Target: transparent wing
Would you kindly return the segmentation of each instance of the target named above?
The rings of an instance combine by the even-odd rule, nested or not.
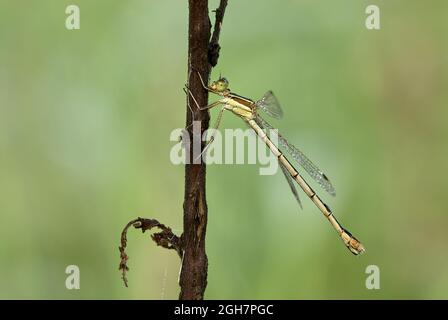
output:
[[[273,93],[272,91],[267,91],[262,98],[255,102],[255,105],[263,111],[268,115],[274,118],[279,119],[283,117],[283,112],[277,99]]]
[[[297,148],[293,145],[288,142],[285,138],[278,133],[278,140],[280,147],[283,147],[296,161],[322,188],[330,194],[334,196],[336,195],[335,190],[328,178],[322,171]],[[259,122],[263,128],[270,129],[274,129],[272,126],[260,117],[257,117],[257,122]]]
[[[294,183],[294,181],[286,167],[279,161],[278,162],[278,163],[289,185],[292,192],[300,207],[301,208],[303,209],[301,201],[299,197],[299,195]],[[257,120],[258,125],[263,129],[267,129],[263,127],[263,124],[258,121]]]
[[[299,195],[294,183],[294,181],[290,174],[284,165],[280,162],[279,161],[279,165],[290,187],[292,192],[298,203],[301,209],[303,209],[301,201],[299,197]]]

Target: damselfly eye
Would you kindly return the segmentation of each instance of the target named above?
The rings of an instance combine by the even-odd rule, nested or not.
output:
[[[228,88],[229,84],[228,80],[225,78],[220,78],[219,81],[224,91],[225,90]]]
[[[229,83],[227,79],[225,78],[221,78],[211,84],[211,89],[212,89],[218,92],[222,92],[228,89]]]

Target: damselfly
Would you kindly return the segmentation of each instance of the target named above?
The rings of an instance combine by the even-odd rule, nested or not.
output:
[[[277,133],[278,142],[279,146],[275,145],[270,137],[273,127],[257,113],[259,109],[268,115],[278,119],[283,116],[283,112],[275,96],[272,91],[268,91],[262,98],[257,101],[252,100],[231,92],[229,88],[229,83],[225,78],[221,77],[207,87],[198,73],[203,86],[208,91],[222,97],[222,98],[205,107],[196,106],[202,110],[209,109],[220,105],[222,106],[215,125],[216,130],[219,126],[223,112],[227,109],[245,121],[267,145],[270,150],[278,159],[281,168],[295,197],[301,206],[298,193],[293,182],[294,179],[305,193],[320,210],[337,232],[346,246],[353,254],[357,255],[365,251],[364,246],[348,231],[339,223],[328,205],[326,205],[285,156],[279,148],[283,148],[321,187],[331,195],[335,196],[335,191],[328,177],[297,148],[288,142],[284,137]],[[196,101],[192,93],[188,90],[194,101]],[[213,136],[209,141],[210,144],[213,140]]]

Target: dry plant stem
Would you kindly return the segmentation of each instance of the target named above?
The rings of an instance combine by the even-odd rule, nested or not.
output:
[[[204,298],[204,294],[207,283],[207,276],[208,262],[205,250],[205,239],[207,223],[206,184],[206,167],[204,162],[198,164],[185,164],[184,222],[184,232],[182,236],[182,241],[184,252],[180,277],[180,285],[181,289],[179,299],[186,300],[200,300]],[[187,96],[187,117],[186,125],[190,136],[189,159],[194,159],[193,150],[194,140],[202,138],[192,134],[192,121],[201,121],[201,134],[208,129],[210,117],[208,111],[192,107],[191,112],[189,106],[195,106],[197,102],[201,106],[206,106],[208,102],[208,93],[203,87],[197,72],[199,72],[202,78],[208,80],[210,75],[211,68],[217,63],[220,49],[218,41],[225,10],[228,0],[222,0],[216,14],[215,30],[211,40],[211,26],[208,14],[208,0],[189,0],[188,77],[188,87],[193,94]],[[194,95],[196,101],[192,100]]]
[[[182,259],[182,266],[179,283],[181,288],[179,299],[190,300],[198,300],[203,299],[207,281],[207,273],[208,263],[205,248],[205,238],[207,222],[207,208],[205,188],[205,178],[206,170],[205,163],[187,164],[185,168],[184,223],[184,232],[180,238],[174,234],[170,228],[153,219],[138,218],[129,222],[121,233],[121,244],[119,248],[121,261],[119,267],[122,273],[122,278],[127,288],[128,282],[125,273],[129,270],[127,263],[129,257],[125,252],[127,244],[127,232],[130,227],[139,228],[144,232],[156,227],[162,231],[151,235],[152,239],[160,246],[175,250]],[[211,26],[208,14],[208,0],[189,0],[188,77],[188,87],[191,92],[187,97],[187,114],[186,127],[192,139],[187,147],[192,160],[194,140],[202,138],[192,134],[193,121],[201,121],[201,134],[208,129],[210,117],[207,110],[196,108],[190,108],[190,106],[206,106],[208,101],[208,91],[204,89],[197,73],[201,74],[202,79],[209,79],[211,68],[217,64],[220,48],[218,43],[227,0],[222,0],[216,12],[215,26],[212,38],[210,32]]]
[[[222,26],[222,22],[224,17],[225,11],[228,1],[226,0],[221,0],[219,7],[215,11],[215,21],[213,34],[211,38],[208,50],[208,56],[209,62],[212,67],[215,67],[218,61],[220,48],[219,42],[219,38]]]
[[[154,219],[147,219],[138,217],[138,218],[133,220],[128,223],[123,230],[121,236],[121,246],[119,247],[120,255],[121,260],[119,265],[119,269],[122,273],[122,278],[126,287],[128,286],[128,281],[126,275],[126,273],[129,269],[127,262],[129,258],[125,251],[127,244],[127,233],[128,229],[132,226],[137,229],[141,229],[143,233],[147,230],[157,227],[162,231],[152,234],[151,237],[156,244],[165,248],[169,249],[173,249],[177,252],[180,257],[182,257],[182,253],[181,244],[180,238],[174,234],[170,228],[160,223]]]

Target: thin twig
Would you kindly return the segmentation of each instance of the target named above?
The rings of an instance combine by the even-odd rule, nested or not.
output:
[[[219,7],[215,11],[215,19],[214,30],[209,44],[208,53],[208,59],[211,66],[214,67],[216,66],[218,61],[220,49],[219,41],[220,33],[228,0],[221,0]]]
[[[127,233],[128,229],[132,226],[137,229],[141,229],[143,234],[146,230],[150,230],[155,227],[161,229],[161,232],[155,233],[151,235],[152,240],[158,245],[168,249],[174,249],[178,254],[181,259],[182,257],[182,248],[180,238],[174,234],[170,228],[161,223],[154,219],[146,219],[140,217],[131,221],[126,225],[121,234],[121,246],[119,247],[120,255],[121,260],[119,265],[119,269],[122,273],[122,278],[126,287],[128,287],[128,281],[126,276],[126,272],[129,271],[129,267],[127,266],[127,262],[129,258],[125,251],[127,244]]]

